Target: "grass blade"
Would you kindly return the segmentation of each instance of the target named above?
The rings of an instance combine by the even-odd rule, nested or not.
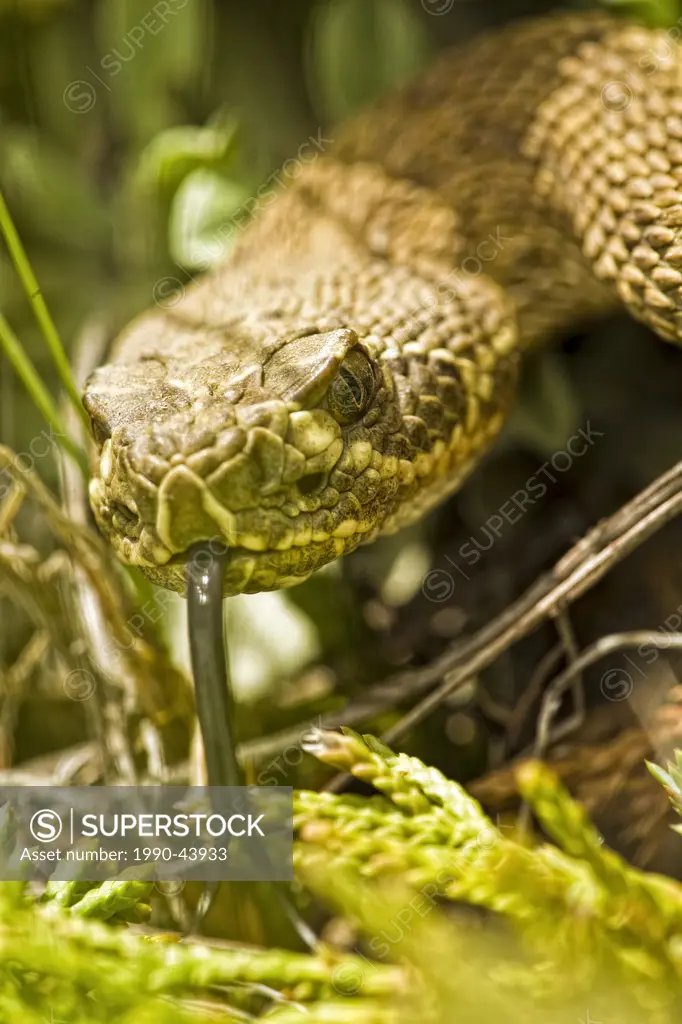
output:
[[[26,388],[33,401],[59,438],[59,442],[66,452],[75,460],[84,476],[87,478],[87,460],[84,452],[69,437],[56,405],[21,343],[10,327],[4,316],[0,312],[0,344],[18,376]]]
[[[60,377],[62,384],[86,430],[88,429],[88,418],[72,376],[69,362],[53,320],[46,304],[24,248],[22,244],[1,191],[0,192],[0,229],[4,237],[11,257],[33,310]],[[33,396],[34,392],[32,387],[28,389]],[[45,415],[45,410],[41,405],[41,409]]]

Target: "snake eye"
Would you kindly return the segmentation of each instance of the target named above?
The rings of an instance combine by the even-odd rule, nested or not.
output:
[[[347,425],[360,419],[367,411],[373,399],[376,385],[374,372],[369,359],[361,349],[355,348],[348,353],[327,392],[326,403],[330,411],[341,425]]]

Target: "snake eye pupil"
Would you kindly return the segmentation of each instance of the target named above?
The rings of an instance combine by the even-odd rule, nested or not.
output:
[[[364,395],[362,386],[359,380],[346,370],[343,367],[340,372],[344,382],[348,390],[350,399],[359,410],[362,404]]]
[[[361,349],[353,349],[347,356],[330,386],[327,396],[327,406],[340,424],[344,425],[357,421],[367,412],[374,396],[375,380],[373,369],[369,359]]]

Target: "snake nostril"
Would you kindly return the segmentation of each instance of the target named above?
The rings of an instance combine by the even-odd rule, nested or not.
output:
[[[325,482],[325,474],[322,472],[317,472],[304,477],[298,481],[298,488],[301,494],[305,495],[309,495],[322,488]]]

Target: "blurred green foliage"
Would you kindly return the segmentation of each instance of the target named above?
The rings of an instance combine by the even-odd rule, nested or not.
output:
[[[66,1021],[76,1024],[167,1024],[262,1020],[292,1024],[304,1019],[327,1024],[494,1024],[517,1017],[531,1024],[609,1024],[675,1024],[682,1008],[682,889],[678,883],[634,870],[605,846],[583,813],[546,769],[530,761],[518,772],[520,790],[554,845],[498,828],[460,786],[414,758],[394,754],[373,738],[348,731],[317,734],[316,755],[372,785],[378,791],[372,798],[300,791],[296,796],[297,865],[302,884],[343,917],[346,940],[354,952],[322,943],[312,955],[278,949],[216,948],[158,933],[145,936],[127,926],[148,918],[151,885],[136,882],[54,883],[38,901],[21,883],[0,886],[0,1020],[13,1024]]]

